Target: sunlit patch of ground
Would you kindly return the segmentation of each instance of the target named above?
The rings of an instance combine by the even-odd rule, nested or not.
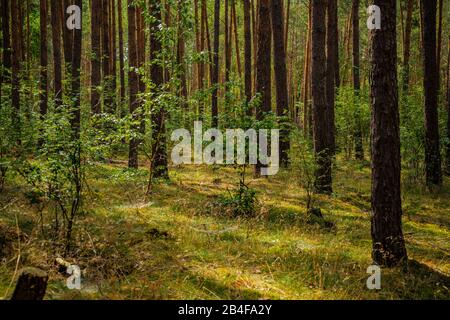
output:
[[[315,206],[320,206],[326,219],[334,222],[335,228],[328,230],[309,223],[306,214],[306,191],[300,187],[295,174],[281,172],[279,176],[254,180],[250,172],[246,178],[250,186],[258,191],[261,213],[257,218],[239,219],[219,215],[216,199],[236,187],[239,174],[232,168],[193,167],[171,168],[171,182],[154,184],[152,195],[145,197],[148,170],[130,171],[118,165],[98,164],[88,168],[88,187],[83,214],[78,218],[75,231],[77,247],[68,261],[81,267],[84,279],[82,291],[70,291],[65,286],[65,275],[57,271],[54,260],[58,252],[41,234],[37,208],[28,204],[21,194],[27,187],[16,177],[0,197],[1,204],[17,198],[17,203],[0,212],[1,223],[14,231],[16,216],[19,221],[19,226],[28,236],[20,245],[20,266],[33,265],[47,270],[51,277],[46,299],[90,299],[398,299],[449,298],[450,254],[450,192],[447,187],[434,196],[426,192],[405,191],[403,196],[405,237],[410,260],[414,260],[406,273],[401,269],[383,270],[381,291],[371,291],[366,288],[367,268],[371,263],[370,212],[370,172],[368,167],[338,162],[335,174],[335,193],[331,196],[314,197]],[[17,255],[17,243],[13,242],[15,254],[4,259],[0,267],[0,297],[6,292],[14,272]],[[52,212],[44,212],[44,223],[49,227]]]

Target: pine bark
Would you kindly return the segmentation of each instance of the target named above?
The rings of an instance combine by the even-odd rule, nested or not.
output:
[[[40,103],[39,101],[40,109],[40,114],[42,118],[47,114],[48,102],[48,85],[47,78],[48,76],[47,71],[48,65],[47,42],[47,0],[40,0],[40,93]]]
[[[423,52],[424,74],[425,110],[425,169],[427,186],[442,185],[441,155],[440,154],[439,128],[438,109],[438,71],[437,56],[436,33],[436,24],[437,0],[421,0],[423,9]]]
[[[406,94],[409,90],[410,74],[410,69],[409,62],[410,64],[411,44],[412,21],[412,17],[414,8],[414,0],[408,0],[407,6],[407,10],[405,28],[404,48],[403,61],[403,89]]]
[[[120,83],[120,100],[122,103],[125,99],[126,92],[125,83],[125,74],[124,45],[124,41],[123,37],[124,33],[123,28],[123,19],[122,0],[118,0],[118,16],[119,50],[119,65],[120,71],[119,69]]]
[[[2,16],[2,42],[3,50],[2,63],[3,67],[2,70],[1,77],[2,83],[5,79],[9,79],[10,74],[11,70],[11,44],[10,21],[10,0],[2,0],[1,14]]]
[[[136,69],[138,66],[137,37],[136,28],[136,9],[133,0],[128,0],[128,6],[127,10],[128,20],[128,56],[129,70],[128,75],[129,97],[129,110],[132,117],[135,122],[137,117],[136,110],[139,104],[138,98],[139,86],[139,81]],[[138,169],[138,151],[139,141],[136,137],[131,137],[129,143],[129,154],[128,167]],[[133,125],[131,130],[137,131],[139,126]]]
[[[326,78],[327,74],[326,65],[326,16],[327,0],[312,0],[312,73],[311,77],[312,85],[312,101],[313,123],[313,131],[314,149],[317,166],[314,185],[316,193],[323,193],[328,194],[332,192],[331,154],[331,148],[329,144],[328,130],[328,122],[326,91]]]
[[[327,69],[326,84],[327,105],[328,123],[330,151],[334,154],[335,150],[335,108],[336,88],[338,85],[338,79],[336,75],[337,71],[339,68],[338,64],[339,62],[336,58],[338,55],[338,42],[336,37],[338,33],[337,18],[337,0],[329,0],[327,10],[327,37],[326,41],[327,51],[327,61],[326,65]]]
[[[20,73],[21,49],[20,26],[19,28],[20,20],[20,16],[19,12],[20,8],[19,3],[20,0],[11,0],[11,30],[12,38],[11,36],[12,50],[11,73],[11,94],[12,116],[12,121],[14,128],[14,133],[18,144],[22,143],[21,142],[21,135],[20,131],[21,127],[20,120]]]
[[[71,118],[71,123],[72,129],[75,139],[79,140],[80,136],[81,114],[81,61],[82,39],[82,28],[78,29],[73,29],[73,49],[71,65],[71,99],[72,103]],[[83,13],[83,0],[75,0],[74,4],[78,6]],[[82,15],[81,15],[80,19],[82,20]],[[82,21],[81,22],[82,27]]]
[[[372,206],[371,231],[373,244],[372,255],[374,262],[382,266],[392,267],[407,261],[407,254],[403,237],[401,220],[402,216],[400,176],[401,165],[400,160],[400,141],[398,99],[396,19],[396,0],[375,0],[374,4],[379,6],[383,12],[382,19],[382,30],[370,30],[370,96],[372,111],[371,129],[372,149]]]
[[[448,70],[447,77],[447,129],[447,135],[446,156],[446,173],[449,177],[450,175],[450,36],[449,34],[448,45],[448,57],[447,61],[448,67],[447,65]]]
[[[152,128],[152,155],[150,171],[151,173],[151,179],[168,179],[168,164],[166,138],[166,134],[165,121],[167,116],[166,111],[162,105],[156,104],[151,116]],[[160,59],[162,52],[162,45],[160,37],[159,24],[160,26],[162,20],[161,13],[161,4],[160,0],[149,0],[150,2],[149,7],[153,20],[150,26],[150,61],[152,61],[150,71],[150,78],[155,87],[154,91],[155,95],[160,93],[164,84],[164,66],[158,60]]]
[[[244,78],[245,88],[246,104],[250,103],[252,96],[252,41],[251,18],[251,5],[250,0],[243,0],[244,22]],[[252,110],[247,104],[247,114],[250,115],[252,114]]]
[[[357,160],[364,160],[363,138],[362,134],[360,108],[359,102],[360,82],[360,37],[359,16],[360,0],[353,0],[352,5],[352,39],[353,73],[353,84],[355,100],[355,107],[356,111],[355,116],[355,131],[354,135],[355,141],[355,156]]]
[[[62,8],[60,0],[51,0],[51,11],[52,41],[53,55],[54,97],[55,104],[57,108],[61,106],[63,97],[62,74],[62,56],[61,45],[62,47],[61,38],[61,33],[62,29],[61,25],[62,17]]]
[[[271,42],[272,35],[271,28],[270,0],[260,0],[258,3],[257,14],[259,23],[257,25],[258,46],[257,47],[256,76],[256,91],[260,96],[260,104],[256,109],[256,116],[257,120],[263,120],[267,113],[271,112]],[[259,161],[255,166],[255,176],[257,177],[261,175],[261,169],[263,166]]]
[[[290,145],[288,125],[287,121],[289,116],[287,73],[286,66],[286,53],[284,28],[283,1],[281,0],[271,0],[271,12],[274,47],[274,64],[276,84],[276,90],[277,116],[283,118],[280,118],[281,123],[279,151],[280,159],[280,163],[283,167],[287,167],[289,163],[289,157]]]
[[[91,69],[91,112],[94,114],[100,114],[102,110],[101,109],[101,93],[100,89],[101,83],[101,59],[102,55],[101,46],[101,30],[102,8],[102,0],[91,0]]]
[[[63,39],[64,55],[64,59],[66,67],[66,79],[70,81],[70,73],[72,68],[70,65],[72,62],[73,49],[74,33],[73,31],[68,29],[66,25],[66,22],[69,17],[67,10],[68,7],[73,4],[73,0],[61,0],[62,9],[61,22],[62,31]]]
[[[211,83],[212,87],[213,87],[212,92],[212,107],[211,111],[212,115],[212,122],[211,124],[213,128],[218,128],[218,99],[219,65],[219,48],[220,26],[220,0],[215,0],[214,15],[214,29],[213,52],[213,67]]]

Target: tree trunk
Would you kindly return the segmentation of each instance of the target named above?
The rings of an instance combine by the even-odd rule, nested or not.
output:
[[[112,104],[111,108],[113,113],[117,112],[116,111],[116,102],[117,80],[117,54],[116,56],[117,48],[116,25],[116,5],[115,0],[110,0],[110,14],[109,12],[110,20],[110,42],[111,40],[110,49],[110,63],[111,85],[111,98]],[[145,47],[145,40],[143,40],[142,46]],[[145,57],[144,53],[142,57]]]
[[[11,71],[11,46],[10,23],[10,0],[2,0],[1,14],[2,16],[2,38],[3,54],[2,63],[3,67],[1,73],[1,81],[3,82],[4,80],[9,78]]]
[[[245,71],[244,72],[245,92],[247,107],[247,115],[252,115],[252,110],[249,105],[252,98],[252,38],[251,23],[250,0],[243,0],[244,18],[244,67]]]
[[[272,33],[271,31],[270,0],[259,0],[258,4],[257,13],[259,22],[257,26],[258,43],[257,50],[256,73],[256,92],[260,94],[261,100],[260,98],[261,103],[256,110],[256,116],[257,120],[263,120],[267,113],[271,112],[271,42]],[[261,169],[263,166],[259,161],[255,166],[255,177],[259,177],[261,174]]]
[[[136,110],[139,104],[138,98],[139,84],[138,75],[136,69],[138,66],[137,37],[136,28],[136,9],[133,0],[128,0],[128,6],[127,10],[128,20],[128,56],[129,70],[128,75],[129,97],[129,111],[135,122],[137,117]],[[129,154],[128,167],[138,169],[138,151],[139,141],[136,137],[131,137],[129,143]],[[135,131],[139,130],[137,125],[133,125],[131,129]]]
[[[125,89],[125,70],[124,55],[123,24],[123,19],[122,0],[118,0],[118,21],[119,43],[119,62],[120,72],[119,70],[120,78],[120,98],[121,104],[125,99],[126,92]]]
[[[408,0],[407,7],[407,11],[405,27],[404,49],[403,62],[403,89],[405,93],[408,93],[409,88],[410,76],[410,69],[409,62],[410,64],[411,42],[412,22],[412,18],[414,6],[414,0]]]
[[[102,8],[102,0],[91,0],[91,51],[92,49],[91,58],[91,112],[94,114],[101,114],[101,94],[100,90],[101,82],[101,59],[102,55],[101,46],[101,30]]]
[[[335,88],[338,86],[336,74],[336,70],[339,69],[338,64],[338,60],[336,60],[338,49],[338,42],[336,38],[338,33],[337,28],[337,0],[329,0],[327,10],[327,37],[326,41],[327,51],[327,62],[326,64],[327,68],[326,89],[327,103],[328,125],[330,151],[334,154],[335,152],[335,101],[336,95]]]
[[[360,107],[359,102],[360,80],[360,39],[359,16],[360,0],[353,0],[352,7],[352,40],[353,72],[353,82],[355,101],[355,106],[356,110],[355,117],[355,156],[357,160],[363,160],[364,158],[363,141],[361,123]]]
[[[326,40],[326,16],[327,0],[312,0],[312,97],[313,119],[313,131],[314,149],[317,165],[315,176],[315,191],[318,193],[325,193],[327,194],[332,192],[331,157],[331,148],[329,144],[328,129],[328,121],[326,91]]]
[[[67,10],[68,7],[73,4],[73,0],[61,0],[62,9],[62,13],[61,18],[62,19],[61,23],[63,38],[64,53],[64,57],[66,68],[66,79],[70,81],[70,74],[71,68],[70,64],[72,63],[73,47],[73,42],[74,32],[66,27],[66,22],[69,17]]]
[[[439,94],[441,87],[440,85],[441,81],[440,82],[441,74],[441,65],[442,47],[442,43],[443,23],[443,7],[444,1],[442,0],[438,1],[439,5],[438,9],[439,11],[438,28],[437,49],[437,82],[438,94]]]
[[[242,77],[242,69],[241,65],[240,52],[239,39],[237,26],[236,7],[234,0],[231,5],[232,26],[235,43],[236,51],[236,57],[237,71],[240,78]]]
[[[152,155],[150,171],[151,176],[149,180],[162,178],[163,179],[168,179],[168,164],[167,153],[165,120],[167,115],[163,105],[156,103],[151,115],[152,129]],[[150,4],[149,5],[150,13],[153,18],[150,28],[150,61],[152,61],[150,71],[151,80],[154,85],[154,94],[160,94],[164,83],[164,74],[163,65],[161,65],[160,59],[162,52],[162,45],[160,35],[159,27],[161,23],[161,4],[160,0],[149,0]]]
[[[402,216],[400,181],[400,145],[397,72],[396,7],[396,0],[375,0],[374,4],[381,8],[383,29],[370,31],[370,46],[371,50],[370,59],[370,96],[372,111],[371,131],[372,143],[372,207],[371,230],[373,245],[372,255],[374,262],[382,266],[392,267],[407,261],[407,255],[403,237],[401,220]]]
[[[11,0],[11,13],[12,47],[11,88],[12,121],[14,128],[14,133],[18,144],[22,143],[21,142],[21,136],[20,129],[21,131],[20,116],[20,61],[21,57],[20,42],[21,42],[20,35],[20,29],[19,0]]]
[[[218,99],[219,65],[219,48],[220,26],[220,0],[215,0],[214,17],[214,32],[213,55],[213,69],[211,83],[213,88],[212,91],[212,111],[211,109],[212,117],[212,122],[211,124],[213,128],[218,128]]]
[[[102,0],[101,20],[102,44],[102,61],[103,83],[103,93],[104,111],[108,113],[113,114],[114,112],[112,94],[112,85],[111,62],[111,50],[110,27],[110,21],[109,17],[110,13],[109,0]]]
[[[272,24],[274,47],[274,64],[276,83],[277,116],[282,117],[281,120],[280,142],[279,147],[280,163],[283,167],[287,167],[289,163],[289,157],[290,145],[288,125],[289,109],[288,101],[287,82],[286,59],[286,51],[284,33],[284,28],[283,5],[282,0],[271,0]]]
[[[40,0],[40,104],[40,114],[42,118],[46,115],[47,111],[48,101],[48,96],[47,85],[48,87],[47,78],[48,59],[47,50],[47,0]]]
[[[425,105],[425,161],[426,181],[429,186],[442,184],[441,158],[440,153],[439,130],[438,109],[438,72],[436,38],[436,24],[437,0],[421,0],[423,9],[423,28],[424,26],[423,37],[424,81]]]
[[[63,93],[62,80],[62,70],[61,66],[62,62],[61,41],[61,34],[62,26],[61,28],[62,14],[61,10],[62,8],[60,0],[51,0],[51,13],[52,39],[53,55],[54,87],[54,97],[55,105],[58,109],[62,104]]]
[[[308,15],[308,19],[307,36],[305,48],[305,57],[304,62],[302,95],[303,101],[303,131],[305,138],[309,132],[309,125],[311,125],[308,120],[309,118],[309,109],[308,104],[309,106],[310,91],[309,91],[311,79],[310,78],[310,73],[311,67],[310,69],[311,57],[311,38],[312,34],[311,30],[312,24],[312,7],[311,2],[309,2]]]
[[[446,173],[449,177],[450,175],[450,36],[449,34],[448,45],[448,57],[447,61],[448,67],[447,65],[448,70],[447,77],[447,136],[446,157]]]
[[[80,106],[81,102],[81,60],[82,38],[82,28],[78,29],[73,29],[73,49],[71,67],[71,87],[72,115],[71,124],[75,139],[80,139],[81,110]],[[83,13],[83,9],[82,5],[84,0],[75,0],[74,4],[78,6]],[[81,27],[82,25],[82,14],[81,16]]]
[[[185,0],[177,0],[177,12],[178,16],[177,20],[177,55],[176,55],[178,67],[180,68],[179,73],[180,81],[179,92],[179,96],[182,100],[183,109],[187,110],[188,105],[187,104],[188,95],[187,88],[186,70],[185,61],[185,47],[184,32],[183,13],[186,5]]]
[[[23,300],[34,301],[43,300],[46,290],[47,286],[48,276],[45,272],[39,269],[33,268],[25,268],[20,271],[19,279],[18,280],[13,294],[11,300]]]
[[[229,19],[229,2],[228,0],[224,0],[224,8],[225,6],[224,13],[224,47],[225,69],[225,98],[227,101],[228,83],[230,79],[231,55],[230,44],[229,37],[230,39],[229,24],[230,26]]]

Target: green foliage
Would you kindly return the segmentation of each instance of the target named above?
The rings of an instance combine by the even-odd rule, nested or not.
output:
[[[354,151],[355,135],[358,129],[362,131],[363,140],[367,145],[370,135],[369,129],[370,127],[370,110],[368,102],[368,95],[367,88],[362,88],[359,93],[359,96],[355,95],[353,88],[348,86],[344,86],[339,88],[336,101],[335,118],[337,145],[338,151],[342,150],[347,158],[351,158]]]
[[[224,210],[226,214],[236,217],[253,217],[257,215],[257,205],[258,207],[257,191],[246,184],[245,179],[245,167],[241,167],[239,174],[240,177],[238,187],[226,196],[221,196],[218,201],[219,206]]]

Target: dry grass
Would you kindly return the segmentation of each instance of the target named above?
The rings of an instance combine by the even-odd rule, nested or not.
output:
[[[328,230],[308,224],[305,211],[306,193],[299,186],[292,172],[283,172],[274,178],[254,180],[249,175],[250,186],[258,190],[261,206],[258,218],[246,219],[233,219],[218,215],[214,204],[217,197],[236,186],[238,177],[233,168],[189,167],[171,169],[171,182],[156,185],[150,198],[144,198],[147,170],[131,172],[117,165],[97,165],[88,168],[89,190],[84,205],[84,211],[77,221],[75,233],[77,246],[68,261],[79,265],[83,272],[83,290],[70,292],[65,286],[65,274],[59,273],[54,261],[60,249],[42,235],[37,207],[29,205],[23,196],[26,186],[18,179],[10,181],[0,199],[0,208],[16,198],[16,203],[0,211],[0,222],[3,228],[14,230],[14,218],[17,213],[21,230],[26,236],[21,246],[21,265],[41,267],[50,273],[50,283],[46,298],[51,299],[346,299],[417,299],[450,298],[450,229],[450,190],[444,188],[437,196],[418,189],[404,192],[404,227],[409,255],[412,260],[408,273],[398,269],[383,270],[381,291],[366,290],[367,268],[371,263],[369,171],[367,167],[339,163],[335,179],[335,193],[332,197],[320,196],[315,201],[322,209],[326,218],[336,224],[336,229]],[[4,293],[14,271],[16,240],[11,238],[12,253],[3,259],[0,269],[0,297]],[[51,213],[44,211],[44,231],[50,229]]]

